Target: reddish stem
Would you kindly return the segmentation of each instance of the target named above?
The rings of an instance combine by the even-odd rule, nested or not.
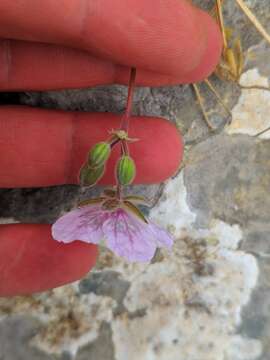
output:
[[[116,137],[112,137],[114,138],[110,139],[109,143],[110,143],[111,148],[113,148],[120,140],[120,139]]]
[[[127,156],[129,155],[129,151],[127,142],[125,140],[121,140],[121,155],[127,155]]]
[[[136,72],[136,68],[131,68],[129,83],[128,88],[128,93],[126,109],[122,119],[122,121],[120,129],[125,131],[128,132],[129,125],[129,121],[131,114],[133,101],[133,97],[135,86]]]
[[[123,115],[121,124],[120,129],[126,131],[128,134],[129,122],[130,119],[132,108],[134,91],[135,87],[136,72],[136,68],[131,68],[129,83],[128,88],[128,93],[126,109],[124,115]],[[128,155],[129,152],[127,143],[125,140],[121,140],[121,154],[124,155]],[[117,182],[117,197],[120,201],[122,197],[122,187],[119,182],[118,184]]]

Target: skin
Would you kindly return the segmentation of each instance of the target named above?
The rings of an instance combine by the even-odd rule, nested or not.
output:
[[[192,6],[189,1],[173,0],[160,1],[150,0],[79,1],[75,0],[23,0],[17,1],[1,0],[0,7],[0,91],[29,90],[40,90],[87,87],[102,84],[127,83],[130,66],[136,66],[138,70],[137,84],[150,86],[195,82],[207,77],[215,68],[221,52],[221,37],[217,26],[208,15]],[[106,138],[109,130],[116,128],[120,121],[120,116],[109,114],[96,114],[53,111],[22,107],[2,106],[0,110],[0,187],[34,187],[77,183],[77,174],[89,148],[96,142]],[[52,240],[49,225],[27,224],[0,225],[0,296],[27,294],[52,288],[79,279],[88,272],[95,263],[98,247],[80,242],[64,245]],[[129,136],[141,139],[130,147],[137,166],[136,183],[157,183],[171,176],[177,169],[181,160],[183,145],[175,127],[162,119],[133,118]],[[102,184],[109,184],[113,182],[112,172],[117,153],[113,153]]]

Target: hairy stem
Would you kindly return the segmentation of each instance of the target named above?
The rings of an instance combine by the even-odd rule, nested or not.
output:
[[[122,121],[120,129],[125,131],[128,132],[130,116],[131,116],[132,107],[133,101],[133,97],[135,86],[136,72],[136,68],[131,68],[129,83],[128,88],[128,93],[126,109],[122,119]]]
[[[131,68],[128,89],[128,93],[126,109],[124,115],[123,115],[121,124],[120,129],[128,133],[130,117],[131,117],[132,108],[133,102],[133,98],[135,87],[136,72],[136,68]],[[128,146],[126,140],[121,140],[121,154],[124,155],[128,155],[129,151]],[[117,197],[120,201],[122,197],[122,188],[121,184],[117,182]]]

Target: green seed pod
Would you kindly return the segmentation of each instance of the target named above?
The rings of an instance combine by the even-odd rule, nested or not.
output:
[[[118,182],[122,185],[128,185],[132,183],[135,177],[136,173],[136,168],[134,160],[130,157],[126,155],[123,155],[119,160],[117,164],[117,169],[116,174]]]
[[[88,155],[88,163],[89,167],[94,168],[99,167],[105,164],[109,157],[111,152],[111,148],[109,144],[105,142],[102,142],[95,144],[91,149]]]
[[[88,167],[90,166],[85,165],[81,168],[79,177],[80,179],[80,184],[83,186],[92,186],[96,184],[102,177],[105,171],[105,166],[103,165],[99,167],[93,168]]]

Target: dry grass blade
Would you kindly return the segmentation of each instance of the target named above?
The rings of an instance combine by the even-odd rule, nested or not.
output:
[[[257,85],[250,85],[252,86],[245,85],[241,85],[240,83],[238,84],[241,89],[248,90],[253,90],[253,89],[257,90],[270,91],[270,88],[265,86]]]
[[[217,98],[219,102],[228,114],[231,116],[231,111],[224,102],[221,97],[217,91],[214,87],[209,80],[210,79],[205,79],[204,81],[212,92],[213,92],[216,97]]]
[[[216,0],[216,16],[218,20],[221,31],[222,32],[223,42],[224,49],[226,49],[228,46],[227,38],[226,33],[222,11],[222,5],[223,1],[221,0]]]
[[[220,61],[215,70],[214,74],[221,80],[235,83],[241,89],[247,90],[254,89],[270,91],[270,87],[257,85],[249,86],[241,85],[240,80],[244,67],[244,56],[241,44],[240,38],[233,39],[233,33],[232,29],[226,27],[223,15],[223,10],[224,0],[215,0],[215,5],[210,12],[213,18],[218,22],[223,38],[223,52]],[[245,4],[243,0],[235,0],[242,11],[266,40],[270,43],[270,36],[251,11]],[[205,121],[210,130],[215,130],[211,123],[206,110],[205,110],[203,98],[200,92],[198,84],[192,84],[199,104]],[[207,78],[204,82],[215,96],[220,104],[231,117],[233,117],[231,111],[210,81]],[[256,136],[258,136],[270,129],[264,131]]]
[[[270,45],[270,36],[258,20],[252,12],[247,6],[244,2],[243,0],[235,0],[241,9],[253,24],[256,28],[261,34]]]
[[[198,101],[205,121],[210,130],[214,130],[213,126],[212,125],[204,108],[203,100],[200,94],[199,88],[197,84],[192,84],[193,87]]]
[[[255,137],[258,137],[262,135],[270,130],[270,127],[267,128],[260,132],[255,135]]]

